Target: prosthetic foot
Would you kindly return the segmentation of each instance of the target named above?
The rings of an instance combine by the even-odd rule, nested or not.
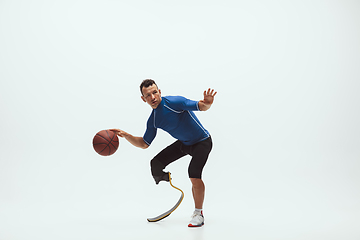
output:
[[[164,177],[160,179],[157,183],[163,180],[165,181],[169,181],[171,186],[176,189],[180,191],[181,193],[181,195],[177,203],[168,211],[156,217],[152,218],[147,218],[148,222],[156,222],[163,219],[167,217],[179,206],[182,201],[184,197],[184,194],[182,190],[172,185],[171,179],[171,175],[170,172],[165,174],[167,174],[167,177],[161,176]],[[156,182],[156,179],[155,180]]]

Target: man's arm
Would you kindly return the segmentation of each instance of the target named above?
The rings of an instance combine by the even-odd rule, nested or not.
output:
[[[204,99],[199,101],[198,103],[199,109],[200,111],[204,111],[208,110],[211,106],[214,100],[214,98],[217,93],[218,92],[214,92],[214,90],[209,88],[207,91],[204,91]]]
[[[109,130],[114,132],[119,136],[124,138],[133,145],[140,148],[145,149],[149,147],[150,146],[146,144],[142,137],[137,137],[130,134],[126,132],[119,129],[109,129]]]

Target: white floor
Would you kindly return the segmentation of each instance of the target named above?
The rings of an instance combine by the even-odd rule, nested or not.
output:
[[[299,239],[324,239],[328,240],[347,239],[360,239],[360,231],[359,227],[360,219],[359,202],[339,197],[327,198],[331,192],[311,192],[311,186],[304,184],[302,189],[296,189],[284,188],[287,184],[272,186],[265,183],[256,190],[258,182],[253,181],[251,188],[244,182],[244,177],[230,177],[232,186],[225,187],[214,180],[207,182],[207,195],[204,209],[205,219],[205,224],[202,228],[192,229],[187,227],[188,221],[193,209],[193,204],[190,192],[190,185],[186,179],[173,179],[174,185],[181,186],[185,193],[185,198],[179,208],[168,217],[161,221],[154,223],[147,222],[146,218],[155,216],[169,209],[177,200],[180,193],[164,182],[157,186],[151,181],[143,183],[131,183],[131,191],[120,186],[115,189],[116,183],[112,184],[109,188],[113,193],[99,190],[97,185],[93,191],[100,191],[101,196],[94,192],[81,190],[77,193],[66,192],[69,196],[40,203],[22,201],[15,203],[2,204],[0,208],[0,240],[21,240],[64,239],[73,240],[84,239],[89,240],[114,239],[202,239],[206,240],[227,238],[234,239],[272,239],[276,240]]]
[[[100,214],[101,208],[89,208],[87,212],[79,217],[75,215],[79,212],[65,213],[61,207],[48,212],[39,212],[37,208],[22,209],[17,206],[13,209],[7,208],[2,214],[0,239],[13,240],[44,239],[75,239],[99,240],[104,239],[165,239],[221,239],[225,237],[236,239],[324,239],[360,239],[359,220],[357,214],[336,210],[321,211],[314,209],[302,213],[295,209],[288,209],[289,212],[284,212],[280,209],[246,209],[238,205],[236,210],[229,209],[228,213],[224,206],[224,213],[208,210],[206,216],[206,223],[202,228],[194,229],[187,228],[188,215],[184,208],[179,209],[167,218],[157,223],[148,223],[144,211],[136,211],[132,214],[125,214],[117,209],[113,211],[113,215]]]

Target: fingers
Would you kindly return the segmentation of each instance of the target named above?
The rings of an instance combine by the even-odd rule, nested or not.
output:
[[[215,92],[213,88],[211,91],[211,94],[213,97],[217,94],[216,90]]]
[[[214,93],[214,89],[209,88],[206,92],[206,89],[204,92],[204,96],[210,96],[214,97],[217,93],[216,90]]]
[[[117,133],[121,131],[120,129],[110,129],[108,130],[116,133]]]
[[[116,134],[121,137],[125,137],[123,135],[123,131],[119,129],[109,129],[109,130],[114,132]]]

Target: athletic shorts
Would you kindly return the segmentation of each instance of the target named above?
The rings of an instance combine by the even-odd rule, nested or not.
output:
[[[192,156],[188,169],[188,174],[190,178],[197,178],[201,179],[202,175],[202,172],[212,148],[212,141],[211,137],[207,138],[207,139],[190,146],[184,144],[178,140],[164,149],[158,154],[154,158],[161,162],[164,166],[164,168],[171,163],[175,161],[184,156],[188,155]]]

